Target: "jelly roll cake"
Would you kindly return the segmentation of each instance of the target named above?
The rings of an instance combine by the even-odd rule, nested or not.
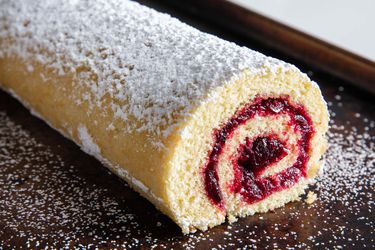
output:
[[[0,83],[2,88],[18,99],[36,115],[79,145],[86,152],[94,156],[112,171],[125,180],[137,191],[178,224],[185,233],[203,230],[222,223],[227,219],[231,222],[241,217],[271,210],[298,199],[319,170],[321,164],[320,159],[326,148],[325,134],[328,127],[327,107],[318,86],[294,66],[197,30],[171,17],[131,1],[121,0],[59,0],[15,1],[0,0]]]

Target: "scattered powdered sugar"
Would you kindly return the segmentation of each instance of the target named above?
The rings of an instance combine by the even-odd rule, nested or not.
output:
[[[310,189],[318,196],[314,203],[295,202],[269,213],[256,215],[241,219],[232,225],[225,224],[203,232],[183,236],[177,227],[167,218],[159,213],[148,203],[135,194],[103,168],[91,169],[92,174],[84,176],[80,169],[88,167],[73,163],[54,150],[55,146],[40,142],[27,128],[23,128],[0,110],[0,248],[11,248],[17,245],[29,248],[60,247],[81,249],[86,248],[125,248],[129,249],[142,247],[162,249],[179,248],[187,249],[204,248],[217,249],[243,247],[265,249],[328,248],[345,249],[349,248],[370,249],[375,248],[374,235],[375,146],[374,121],[363,114],[352,116],[362,123],[361,129],[354,126],[348,121],[343,124],[333,118],[329,134],[329,148],[324,158],[325,164],[324,172]],[[68,156],[78,151],[76,147],[68,151]],[[88,140],[88,134],[82,129],[81,136]],[[91,180],[90,175],[100,176]],[[335,104],[340,110],[345,109]],[[336,117],[335,113],[331,112],[331,116]]]
[[[199,31],[165,14],[160,13],[134,2],[126,0],[83,0],[79,1],[53,0],[18,0],[10,1],[2,0],[0,4],[0,39],[13,39],[13,43],[3,43],[0,47],[0,58],[15,55],[28,62],[35,61],[46,65],[60,75],[73,74],[79,84],[88,86],[92,93],[74,101],[79,105],[87,100],[92,105],[102,105],[102,100],[111,100],[110,106],[117,118],[127,120],[130,115],[143,122],[139,123],[125,123],[130,130],[145,131],[167,136],[179,121],[172,117],[185,117],[193,106],[199,105],[208,95],[211,89],[221,86],[245,68],[255,73],[262,73],[267,69],[272,71],[297,69],[295,67],[246,48]],[[29,64],[26,69],[31,72],[34,68]]]
[[[367,133],[359,132],[357,128],[341,125],[339,126],[332,124],[330,133],[328,133],[328,139],[330,143],[330,147],[325,157],[325,166],[323,176],[318,180],[317,187],[323,191],[319,194],[321,199],[326,199],[333,202],[338,202],[343,201],[349,205],[352,201],[356,201],[359,195],[366,193],[368,199],[368,209],[372,209],[374,204],[373,193],[375,186],[375,136]],[[364,202],[363,201],[359,199],[357,202]]]
[[[34,248],[38,246],[40,239],[59,239],[59,245],[69,245],[70,239],[76,240],[82,229],[89,235],[102,234],[103,228],[108,227],[99,218],[103,216],[113,218],[109,223],[115,227],[121,224],[126,224],[134,227],[138,225],[134,220],[134,216],[123,209],[111,196],[105,195],[109,191],[98,186],[94,183],[89,183],[78,176],[74,166],[66,166],[64,160],[58,155],[52,153],[48,146],[39,143],[26,131],[11,121],[4,113],[0,112],[0,236],[3,240],[5,235],[9,242],[22,240],[26,246]],[[0,248],[14,245],[1,241]],[[55,227],[56,231],[49,231],[50,227]],[[37,234],[29,233],[36,228]],[[50,176],[49,180],[43,177]]]

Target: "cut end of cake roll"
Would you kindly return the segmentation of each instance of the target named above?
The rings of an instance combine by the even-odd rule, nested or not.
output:
[[[197,229],[204,230],[224,222],[226,218],[230,221],[259,212],[265,212],[280,207],[289,202],[297,200],[317,173],[321,164],[320,159],[327,146],[325,135],[328,128],[328,114],[326,104],[317,85],[293,67],[286,69],[281,67],[276,71],[265,69],[257,74],[245,70],[222,86],[214,90],[198,108],[193,111],[189,119],[176,134],[177,145],[171,158],[168,179],[167,198],[174,212],[172,216],[186,233],[193,232]]]

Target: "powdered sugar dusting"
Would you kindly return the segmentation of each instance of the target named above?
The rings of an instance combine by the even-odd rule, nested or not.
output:
[[[93,139],[87,130],[87,129],[84,125],[80,125],[77,130],[78,130],[78,135],[81,142],[83,146],[83,150],[87,153],[96,157],[99,157],[100,155],[100,149],[98,145],[93,141]]]
[[[266,67],[270,71],[295,69],[293,66],[251,50],[201,32],[169,16],[127,0],[85,0],[77,1],[55,0],[14,0],[16,1],[1,1],[0,21],[0,39],[15,38],[13,43],[0,46],[0,57],[17,55],[25,60],[35,60],[46,65],[60,75],[73,74],[80,85],[88,86],[93,95],[88,95],[82,100],[74,100],[77,105],[88,100],[91,106],[101,106],[104,95],[111,98],[110,106],[115,114],[115,117],[126,121],[130,115],[143,122],[137,124],[126,123],[128,130],[145,131],[167,136],[177,121],[172,117],[185,117],[192,107],[203,101],[212,88],[220,86],[245,68],[257,73],[262,73]],[[28,65],[27,70],[32,71],[32,65]]]

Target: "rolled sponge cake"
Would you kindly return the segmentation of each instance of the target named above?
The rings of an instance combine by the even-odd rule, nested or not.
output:
[[[326,148],[325,134],[328,128],[327,108],[318,86],[292,65],[201,32],[175,19],[134,2],[123,0],[74,0],[0,1],[0,86],[20,100],[23,104],[53,127],[82,147],[84,151],[94,156],[177,223],[185,233],[201,230],[241,217],[274,209],[298,198],[320,169],[320,159]]]

